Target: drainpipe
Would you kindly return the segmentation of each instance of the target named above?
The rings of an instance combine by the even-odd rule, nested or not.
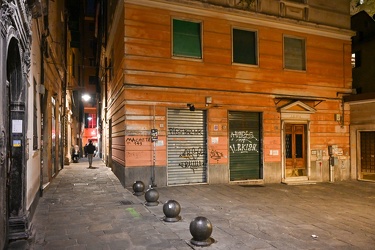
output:
[[[61,101],[62,99],[62,132],[62,147],[61,147],[62,163],[61,167],[63,170],[65,163],[66,159],[66,155],[68,151],[67,135],[66,124],[67,126],[66,107],[66,95],[67,89],[68,67],[68,63],[67,46],[68,40],[67,42],[68,22],[68,14],[66,10],[65,9],[64,18],[64,22],[65,20],[64,27],[64,64],[65,62],[64,69],[65,73],[64,75],[63,86],[63,91]],[[61,146],[61,142],[60,145]]]
[[[159,130],[155,129],[155,104],[153,107],[153,128],[151,131],[151,140],[153,144],[153,164],[151,170],[151,187],[155,187],[157,186],[155,183],[155,174],[156,156],[156,143],[158,139],[158,131]]]
[[[42,36],[40,48],[40,54],[41,58],[40,63],[40,85],[42,85],[42,83],[44,87],[44,46],[46,38],[47,37],[43,34]],[[43,195],[43,179],[44,159],[43,153],[44,147],[44,139],[42,145],[41,143],[40,154],[40,188],[39,186],[40,193],[40,197],[44,196]],[[42,105],[43,103],[42,102],[40,106],[41,108],[41,114],[43,115],[43,119],[41,132],[41,136],[43,139],[44,131],[44,120],[45,118],[43,112],[44,114],[44,106],[42,110]],[[43,100],[44,102],[44,97]]]
[[[330,157],[329,161],[330,163],[330,172],[329,176],[330,182],[334,182],[334,157]]]

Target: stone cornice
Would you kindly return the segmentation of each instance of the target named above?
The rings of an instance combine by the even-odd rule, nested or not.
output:
[[[198,15],[205,16],[250,24],[297,32],[310,34],[332,38],[349,41],[351,41],[351,37],[355,35],[355,32],[347,29],[343,29],[304,21],[300,21],[274,16],[263,14],[262,13],[222,7],[201,2],[182,0],[173,1],[169,0],[124,0],[124,3],[139,5],[154,8],[166,9],[171,11],[187,13],[193,15]]]

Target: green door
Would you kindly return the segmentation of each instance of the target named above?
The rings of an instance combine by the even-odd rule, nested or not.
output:
[[[229,141],[230,173],[230,181],[253,180],[258,179],[262,179],[262,162],[261,157],[262,153],[261,138],[261,113],[255,112],[239,112],[229,112]]]

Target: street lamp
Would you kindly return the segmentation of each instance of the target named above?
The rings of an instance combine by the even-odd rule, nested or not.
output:
[[[91,98],[92,97],[88,94],[83,94],[82,97],[82,99],[86,102],[90,100]]]

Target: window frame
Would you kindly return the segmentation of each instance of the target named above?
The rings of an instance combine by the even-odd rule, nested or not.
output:
[[[361,67],[362,61],[362,54],[360,50],[356,50],[358,51],[352,52],[351,61],[352,69],[359,68]]]
[[[203,59],[203,22],[202,20],[192,19],[187,19],[176,17],[171,17],[171,57],[177,59],[187,59],[191,60],[202,61]],[[174,29],[174,22],[175,20],[180,21],[194,23],[199,24],[200,29],[199,33],[200,43],[200,57],[196,56],[187,55],[181,54],[175,54],[174,52],[175,48]]]
[[[283,69],[285,70],[289,70],[302,72],[306,72],[307,70],[307,41],[306,37],[295,36],[291,35],[285,35],[284,33],[282,42],[283,44]],[[303,61],[303,69],[299,69],[288,67],[287,68],[286,61],[286,48],[285,40],[286,38],[290,39],[294,39],[303,41],[304,45],[303,52],[303,60],[301,60],[301,62]]]
[[[259,67],[259,41],[258,30],[234,26],[232,27],[231,28],[231,38],[232,56],[232,64],[235,65],[243,65],[241,66],[247,65],[245,66]],[[254,52],[255,64],[240,62],[235,62],[234,59],[234,29],[249,32],[253,32],[255,35],[254,42],[255,40]]]
[[[97,128],[97,114],[95,113],[84,113],[84,128],[86,129],[90,129]],[[91,118],[90,120],[87,118]]]

